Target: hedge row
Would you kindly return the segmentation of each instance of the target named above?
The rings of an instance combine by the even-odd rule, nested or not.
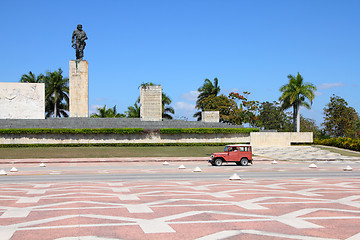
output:
[[[32,128],[24,129],[26,128],[22,129],[0,129],[0,134],[130,134],[141,133],[145,130],[142,128],[108,128],[88,129],[69,129],[65,128],[61,129],[40,129]]]
[[[73,129],[64,128],[60,129],[49,129],[26,128],[22,129],[0,129],[0,134],[128,134],[143,133],[146,131],[142,128],[111,128]],[[225,133],[243,133],[258,132],[260,129],[252,128],[164,128],[166,129],[160,129],[161,134],[178,134],[182,133],[195,134],[202,134]],[[155,131],[159,131],[159,130],[152,130]]]
[[[256,128],[163,128],[165,129],[160,129],[160,133],[165,134],[179,134],[183,133],[192,134],[205,134],[224,133],[244,133],[257,132],[260,130]]]
[[[0,148],[24,148],[45,147],[154,147],[175,146],[224,146],[230,144],[235,144],[233,143],[99,143],[87,144],[75,143],[73,144],[0,144]]]
[[[324,145],[338,147],[356,151],[360,151],[360,139],[344,138],[331,138],[329,139],[314,139],[314,144]]]

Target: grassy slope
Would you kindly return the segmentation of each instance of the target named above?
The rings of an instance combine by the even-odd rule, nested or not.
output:
[[[334,153],[338,153],[345,156],[358,157],[360,157],[360,152],[353,151],[345,149],[338,148],[329,146],[317,145],[313,145],[316,147],[320,148],[320,149],[329,151]]]

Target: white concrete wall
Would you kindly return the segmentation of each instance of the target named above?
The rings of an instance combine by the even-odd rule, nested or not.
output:
[[[250,144],[255,147],[257,146],[261,147],[270,146],[290,146],[292,142],[293,143],[312,143],[313,141],[313,133],[311,132],[299,132],[301,133],[293,132],[252,132],[250,133],[250,137],[251,139]]]
[[[0,144],[53,144],[76,143],[210,143],[249,143],[254,147],[277,146],[290,146],[292,142],[307,143],[312,143],[313,139],[312,133],[297,133],[287,132],[277,133],[255,132],[248,134],[162,134],[155,132],[149,132],[151,133],[122,135],[110,134],[30,134],[26,135],[8,134],[4,134],[0,135]]]
[[[45,83],[0,83],[0,119],[45,119]]]

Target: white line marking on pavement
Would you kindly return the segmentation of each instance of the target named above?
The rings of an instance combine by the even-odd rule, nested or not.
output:
[[[143,204],[137,204],[135,205],[127,205],[125,206],[128,210],[130,213],[153,213],[153,210],[147,206]]]
[[[23,218],[28,216],[31,211],[31,209],[27,208],[8,208],[0,217],[1,218]]]
[[[167,224],[161,221],[153,220],[142,220],[138,222],[139,225],[145,233],[166,233],[177,232]]]

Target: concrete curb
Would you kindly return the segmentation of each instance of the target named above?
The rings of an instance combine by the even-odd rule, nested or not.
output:
[[[206,161],[210,159],[209,157],[133,157],[129,158],[64,158],[42,159],[43,158],[36,159],[0,159],[0,164],[28,164],[51,163],[112,163],[117,162],[121,163],[124,162],[128,163],[133,162],[191,162],[202,162]],[[273,160],[261,157],[253,157],[254,162],[259,161],[271,161]]]

